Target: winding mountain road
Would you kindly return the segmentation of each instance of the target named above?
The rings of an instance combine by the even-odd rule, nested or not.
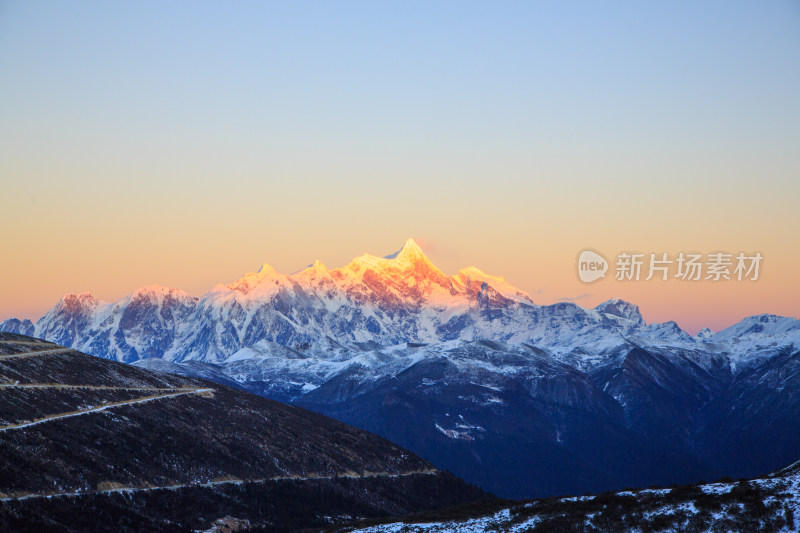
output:
[[[36,425],[61,419],[68,418],[104,411],[111,408],[134,404],[138,404],[156,400],[175,397],[190,394],[214,393],[214,389],[208,388],[200,389],[188,389],[177,392],[172,392],[105,404],[88,409],[65,413],[55,414],[32,421],[15,424],[0,426],[0,432],[26,428]],[[119,388],[123,390],[131,390],[126,388]],[[111,387],[106,390],[111,390]]]
[[[55,349],[52,349],[36,351],[10,354],[4,354],[0,355],[0,361],[7,359],[36,356],[49,355],[60,353],[69,352],[74,350],[70,348],[59,348]]]
[[[170,392],[189,391],[200,390],[192,387],[122,387],[98,385],[77,385],[53,383],[23,383],[15,382],[13,383],[8,382],[4,383],[0,383],[0,388],[19,388],[42,389],[62,389],[75,390],[79,389],[98,390],[114,390],[137,391]]]
[[[260,484],[288,480],[330,480],[340,478],[356,479],[377,478],[399,478],[418,475],[432,475],[440,472],[434,469],[418,470],[393,474],[382,472],[347,473],[331,475],[310,475],[306,476],[294,475],[287,475],[247,480],[233,478],[203,482],[176,484],[163,486],[141,487],[120,487],[91,491],[77,491],[53,493],[41,493],[25,494],[17,496],[8,496],[0,497],[0,502],[13,501],[19,501],[38,498],[78,497],[87,495],[146,492],[162,490],[174,490],[197,487],[210,487],[222,485]]]

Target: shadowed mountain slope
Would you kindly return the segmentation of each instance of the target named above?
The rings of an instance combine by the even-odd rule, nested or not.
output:
[[[380,516],[438,507],[482,497],[481,492],[381,438],[314,413],[209,382],[153,372],[105,360],[19,335],[0,333],[0,525],[0,529],[18,531],[83,531],[91,522],[93,531],[178,531],[210,527],[213,521],[226,516],[275,531],[325,524],[358,516]]]

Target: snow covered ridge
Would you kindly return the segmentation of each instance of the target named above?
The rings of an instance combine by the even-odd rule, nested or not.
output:
[[[178,289],[155,286],[142,287],[116,303],[101,302],[88,293],[67,295],[34,324],[27,320],[10,319],[0,324],[0,330],[33,335],[102,357],[128,362],[154,357],[174,362],[193,360],[218,364],[264,342],[303,352],[302,347],[324,344],[328,338],[351,346],[374,342],[384,347],[406,343],[432,343],[483,339],[536,346],[560,356],[583,354],[590,358],[600,356],[626,343],[711,352],[730,356],[732,366],[787,347],[800,347],[800,320],[766,315],[751,317],[715,335],[706,330],[692,338],[673,322],[645,325],[637,306],[615,298],[590,310],[567,302],[543,307],[504,280],[470,266],[449,277],[432,264],[411,238],[399,251],[383,258],[365,254],[340,269],[329,270],[318,261],[291,275],[280,274],[267,264],[231,283],[217,285],[199,299]]]
[[[427,518],[362,527],[356,526],[338,531],[352,533],[469,533],[551,531],[742,531],[794,532],[800,524],[800,474],[776,475],[761,479],[683,486],[673,488],[636,490],[588,496],[539,500],[488,511],[475,507],[461,510],[462,517],[438,520]]]

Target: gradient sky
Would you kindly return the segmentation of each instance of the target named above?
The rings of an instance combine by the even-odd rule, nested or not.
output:
[[[178,286],[198,296],[218,282],[232,280],[266,262],[288,274],[318,258],[333,268],[364,252],[386,255],[412,235],[446,274],[471,265],[506,278],[544,304],[569,299],[588,307],[616,295],[639,304],[648,322],[673,320],[692,333],[704,325],[716,330],[757,312],[800,315],[800,1],[555,2],[0,2],[0,167],[3,239],[0,254],[0,317],[38,318],[65,293],[88,291],[112,301],[147,283]],[[758,282],[579,282],[575,269],[577,254],[588,247],[612,257],[618,252],[759,251],[765,256]]]

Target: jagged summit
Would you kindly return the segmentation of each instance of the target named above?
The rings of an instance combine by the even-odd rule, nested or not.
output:
[[[381,271],[392,271],[396,272],[405,271],[411,269],[419,270],[421,265],[426,270],[430,270],[442,276],[445,276],[439,269],[434,266],[419,246],[413,239],[409,238],[399,250],[391,254],[381,257],[366,253],[354,259],[351,263],[339,270],[349,270],[355,272],[366,270]]]
[[[629,320],[643,326],[645,322],[637,305],[630,303],[618,298],[613,298],[598,305],[595,310],[599,312]]]
[[[469,292],[470,290],[479,289],[485,285],[490,287],[509,300],[533,303],[533,301],[528,294],[508,283],[503,277],[490,275],[473,266],[462,269],[455,275],[450,278],[453,286],[456,290]]]
[[[134,290],[129,294],[129,298],[154,297],[156,298],[170,296],[191,298],[191,296],[180,288],[168,287],[157,285],[147,285]]]
[[[493,285],[497,291],[501,285],[504,286],[511,287],[503,276],[494,276],[486,273],[474,266],[470,266],[462,269],[453,277],[467,282],[476,281],[481,283],[485,282]],[[520,290],[514,288],[515,292]]]
[[[316,259],[315,261],[299,271],[295,274],[303,272],[327,272],[328,270],[324,264],[320,260]]]
[[[783,336],[800,331],[800,321],[794,318],[778,316],[773,314],[762,314],[744,318],[740,322],[722,330],[713,335],[713,340],[716,342],[740,338],[756,336],[757,337],[767,335],[773,338],[777,336]]]
[[[706,327],[699,331],[695,337],[697,340],[704,341],[709,340],[713,336],[713,332],[708,328]]]
[[[410,237],[404,244],[402,248],[392,254],[385,256],[384,259],[413,262],[423,260],[428,262],[428,259],[417,243]]]
[[[268,263],[263,263],[255,273],[261,276],[272,276],[278,274],[276,270]]]
[[[249,273],[237,280],[221,286],[233,290],[252,290],[256,284],[271,280],[271,284],[284,285],[287,278],[299,282],[306,279],[332,276],[345,285],[350,285],[363,281],[365,275],[373,279],[377,276],[390,284],[417,285],[421,282],[431,282],[446,288],[449,294],[452,287],[471,282],[487,283],[493,288],[507,296],[520,297],[524,300],[531,301],[524,292],[512,286],[502,277],[489,275],[474,267],[465,268],[450,278],[433,264],[413,238],[409,238],[399,250],[383,257],[365,253],[355,258],[348,264],[342,267],[330,270],[319,260],[287,276],[278,272],[266,262],[254,273]],[[211,292],[218,292],[219,285]]]
[[[429,260],[413,239],[408,239],[402,248],[395,253],[382,257],[364,254],[343,267],[332,271],[332,275],[343,292],[352,295],[359,300],[365,299],[380,307],[415,306],[438,302],[443,305],[452,298],[450,279]]]
[[[51,314],[63,311],[74,312],[80,310],[95,308],[105,303],[97,299],[94,295],[89,292],[83,292],[78,294],[72,293],[65,294],[47,314]]]
[[[308,265],[304,268],[294,273],[289,276],[290,280],[299,282],[308,281],[327,279],[330,277],[330,273],[326,266],[319,260],[315,260],[313,263]]]
[[[87,302],[96,301],[96,299],[91,292],[86,291],[81,293],[68,293],[62,296],[60,300],[62,302]]]

